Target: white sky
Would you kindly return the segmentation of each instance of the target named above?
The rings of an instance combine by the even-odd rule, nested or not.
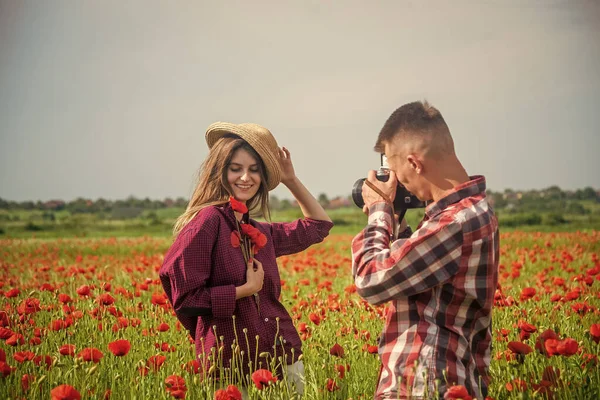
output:
[[[72,199],[76,197],[119,199],[129,196],[156,198],[190,196],[197,169],[207,153],[203,132],[212,121],[255,122],[270,128],[278,142],[291,150],[297,173],[313,194],[348,195],[355,180],[378,166],[379,159],[372,149],[379,130],[393,110],[407,102],[426,99],[441,110],[453,134],[459,156],[470,174],[484,174],[491,190],[544,188],[555,184],[566,190],[600,185],[600,1],[380,1],[241,1],[237,2],[189,1],[40,1],[0,0],[0,197],[11,200]],[[282,185],[272,192],[280,197],[291,197]]]

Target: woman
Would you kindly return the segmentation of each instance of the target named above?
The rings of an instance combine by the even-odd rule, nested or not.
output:
[[[280,149],[271,133],[264,127],[254,124],[234,124],[217,122],[208,127],[206,139],[210,151],[201,169],[197,186],[185,212],[176,222],[174,232],[176,239],[166,255],[159,274],[165,291],[179,320],[189,331],[195,342],[198,358],[204,368],[214,365],[218,376],[229,375],[233,381],[248,386],[248,375],[259,368],[276,370],[279,375],[286,372],[287,380],[295,383],[298,391],[302,393],[303,364],[298,359],[301,354],[301,342],[289,314],[279,300],[281,287],[276,257],[299,252],[324,239],[333,225],[325,211],[296,176],[289,152],[285,147]],[[269,217],[268,194],[281,182],[288,188],[297,201],[305,218],[288,223],[262,223],[249,218],[248,210],[260,210],[265,217]]]

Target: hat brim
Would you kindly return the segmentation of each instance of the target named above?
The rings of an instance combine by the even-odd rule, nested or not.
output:
[[[267,180],[266,185],[268,190],[270,191],[277,187],[281,180],[281,174],[279,162],[279,148],[275,139],[268,129],[256,124],[235,124],[224,122],[217,122],[210,125],[205,133],[205,139],[210,150],[218,140],[227,134],[233,134],[245,140],[259,155],[264,163],[267,174]]]

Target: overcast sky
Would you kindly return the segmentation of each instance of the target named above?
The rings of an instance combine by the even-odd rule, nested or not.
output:
[[[131,195],[156,199],[191,195],[194,177],[207,152],[203,134],[210,123],[217,121],[260,123],[271,130],[280,144],[290,148],[298,176],[314,194],[348,195],[355,180],[378,166],[379,158],[372,150],[377,134],[388,116],[401,104],[425,98],[442,112],[454,136],[457,152],[469,174],[484,174],[491,190],[542,188],[557,184],[564,189],[600,187],[600,1],[378,1],[124,1],[0,0],[0,197],[11,200],[71,200],[77,197],[121,199]],[[272,192],[280,197],[291,197],[282,185]]]

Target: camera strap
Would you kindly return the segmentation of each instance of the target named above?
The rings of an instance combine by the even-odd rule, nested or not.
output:
[[[391,200],[377,187],[374,184],[367,180],[365,180],[364,183],[365,184],[374,191],[382,197],[385,202],[391,206],[392,210],[392,240],[395,240],[397,232],[396,233],[397,228],[396,224],[397,224],[395,216],[394,204],[392,200]],[[400,222],[399,220],[398,223]]]

